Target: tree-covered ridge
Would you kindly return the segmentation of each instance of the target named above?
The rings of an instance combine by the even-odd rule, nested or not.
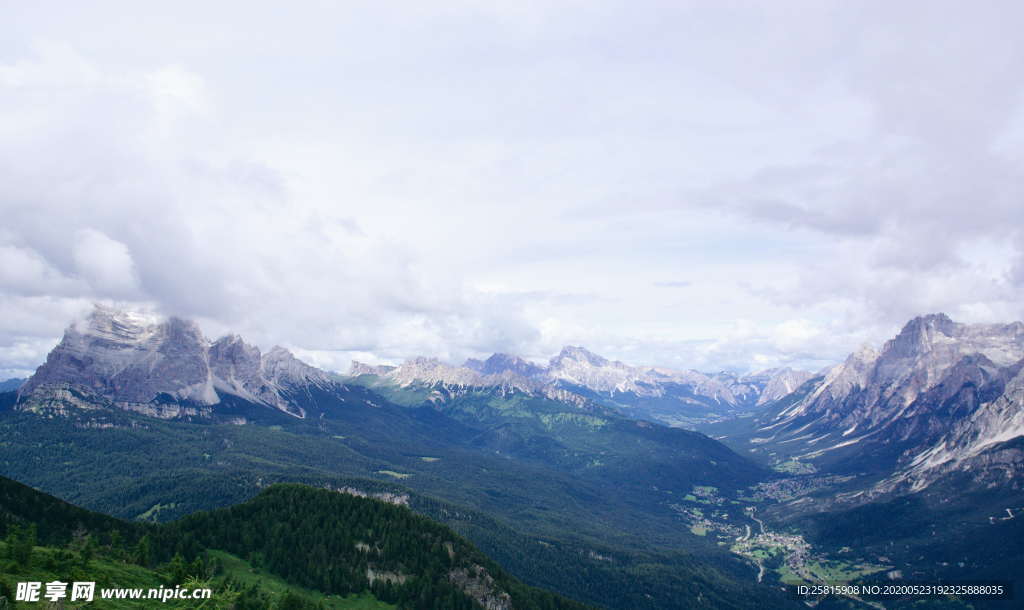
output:
[[[519,583],[462,538],[444,526],[416,514],[405,507],[343,493],[293,484],[272,486],[252,500],[239,505],[197,514],[168,524],[131,523],[85,510],[0,476],[0,537],[3,553],[0,562],[4,573],[47,578],[62,571],[85,575],[90,565],[102,573],[114,563],[136,566],[109,570],[132,582],[108,583],[112,586],[156,586],[152,583],[180,584],[188,580],[209,582],[220,575],[219,585],[231,594],[220,599],[221,607],[264,607],[276,598],[254,586],[245,587],[222,576],[221,555],[231,554],[297,588],[344,598],[370,593],[376,598],[407,608],[583,608],[579,603]],[[282,600],[294,592],[286,591],[278,596]]]
[[[521,585],[469,543],[448,528],[400,506],[346,494],[294,484],[281,484],[272,486],[249,502],[223,509],[195,514],[161,528],[155,539],[165,554],[172,550],[186,557],[196,555],[199,549],[216,547],[247,558],[290,582],[326,592],[345,594],[369,589],[381,599],[411,608],[474,608],[475,602],[490,608],[575,608],[583,606],[546,592]]]
[[[133,542],[144,534],[144,525],[125,522],[119,519],[78,507],[13,480],[0,476],[0,535],[7,535],[15,528],[25,531],[32,526],[34,539],[40,545],[63,545],[82,531],[108,537],[116,531],[119,537],[126,542]]]

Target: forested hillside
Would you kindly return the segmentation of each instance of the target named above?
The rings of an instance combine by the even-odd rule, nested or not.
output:
[[[86,511],[6,478],[0,478],[0,536],[3,540],[0,576],[0,595],[10,598],[17,582],[78,579],[97,580],[97,587],[209,586],[216,594],[211,607],[377,607],[382,602],[404,608],[584,608],[581,604],[520,583],[449,528],[414,513],[406,507],[344,493],[298,485],[274,485],[250,501],[228,508],[199,513],[169,524],[133,523]],[[99,602],[100,607],[133,607],[129,601]],[[252,574],[266,574],[254,583]]]
[[[407,495],[412,510],[448,525],[524,582],[590,603],[613,607],[648,608],[688,607],[703,600],[714,607],[743,608],[755,601],[765,607],[792,607],[779,591],[756,584],[756,571],[718,542],[717,536],[696,535],[678,506],[704,507],[699,501],[686,499],[698,484],[728,491],[756,480],[759,470],[708,439],[682,430],[668,430],[654,424],[609,419],[598,427],[564,418],[542,427],[545,405],[529,405],[532,416],[469,425],[431,407],[399,407],[355,385],[339,397],[315,395],[326,416],[307,422],[233,398],[220,405],[237,413],[276,415],[259,424],[243,425],[160,420],[116,409],[69,409],[57,417],[10,410],[0,416],[0,473],[91,509],[129,520],[168,521],[193,513],[242,503],[272,483],[289,482]],[[738,503],[721,507],[740,521],[746,520]],[[468,410],[478,399],[459,401]]]

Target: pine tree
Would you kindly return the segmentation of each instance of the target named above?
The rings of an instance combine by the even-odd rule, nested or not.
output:
[[[170,576],[170,584],[179,585],[185,581],[189,574],[188,567],[180,553],[174,555],[168,567],[168,569]]]
[[[4,600],[12,604],[15,596],[14,593],[4,581],[0,581],[0,600]]]
[[[195,578],[204,578],[207,574],[207,570],[201,557],[197,556],[193,562],[188,566],[188,574]]]
[[[145,567],[152,565],[152,543],[148,533],[140,539],[137,545],[135,553],[135,559],[137,563]]]
[[[15,561],[17,565],[24,569],[30,568],[32,559],[33,550],[37,543],[37,526],[33,523],[27,529],[13,530],[16,534],[12,544],[8,547],[11,549],[11,558]]]
[[[98,545],[95,538],[91,535],[88,535],[83,542],[79,552],[79,557],[83,566],[87,566],[96,553]]]

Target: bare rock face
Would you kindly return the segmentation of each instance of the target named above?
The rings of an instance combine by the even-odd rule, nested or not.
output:
[[[909,485],[911,489],[922,489],[947,473],[966,470],[982,471],[999,470],[1007,476],[999,478],[1015,479],[1018,485],[1024,484],[1019,476],[1024,470],[1024,454],[1020,447],[1004,447],[1003,444],[1024,437],[1024,367],[1023,363],[1013,367],[1017,373],[1003,387],[1003,391],[993,401],[976,404],[960,401],[960,405],[973,408],[940,435],[938,439],[912,456],[910,463],[881,486]],[[976,383],[981,380],[965,378],[964,383]]]
[[[133,403],[149,403],[162,393],[177,399],[208,405],[218,402],[210,374],[206,340],[195,323],[173,318],[162,322],[153,318],[98,306],[87,321],[68,327],[60,344],[48,355],[47,360],[19,390],[19,401],[29,398],[43,388],[50,386],[64,386],[114,402]]]
[[[788,368],[773,369],[756,374],[764,379],[762,388],[757,397],[756,404],[761,405],[778,400],[794,392],[804,383],[813,377],[813,373],[805,371]]]
[[[238,335],[222,337],[210,346],[210,366],[216,389],[247,399],[252,402],[270,405],[296,416],[304,416],[302,409],[290,404],[283,394],[289,390],[308,385],[327,386],[331,382],[325,373],[298,360],[287,350],[279,346],[262,355],[257,346],[246,344]]]
[[[304,416],[303,410],[287,401],[286,392],[312,384],[325,388],[332,382],[325,373],[299,361],[284,348],[276,347],[266,354],[236,336],[226,336],[210,344],[195,323],[176,318],[164,319],[98,306],[86,320],[69,327],[60,343],[48,355],[47,360],[19,390],[19,407],[25,409],[40,407],[55,408],[59,404],[73,404],[83,408],[104,404],[161,417],[210,414],[210,406],[220,403],[220,393],[232,394],[252,402],[273,407],[298,417]]]
[[[238,335],[230,335],[217,340],[209,347],[210,366],[212,374],[228,387],[242,389],[249,391],[258,391],[253,382],[260,378],[262,360],[260,350],[255,346],[247,344]]]
[[[457,568],[449,571],[449,581],[478,603],[482,607],[486,610],[511,610],[513,606],[511,597],[509,593],[500,589],[492,576],[481,566],[475,565],[469,568]]]
[[[1000,452],[1002,444],[1024,436],[1024,323],[960,325],[942,313],[914,318],[878,352],[865,347],[828,372],[813,392],[762,422],[760,442],[791,443],[790,447],[806,446],[808,453],[801,457],[813,459],[839,449],[854,452],[869,447],[884,447],[897,453],[891,476],[876,487],[876,492],[923,489],[944,474],[957,470],[983,469],[983,464],[1004,465],[1019,449]]]

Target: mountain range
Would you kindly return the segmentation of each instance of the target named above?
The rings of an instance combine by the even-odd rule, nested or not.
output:
[[[757,407],[787,395],[812,374],[783,367],[742,376],[724,372],[714,374],[629,365],[600,356],[581,347],[567,346],[544,367],[511,355],[497,353],[484,360],[469,359],[461,366],[448,365],[434,358],[416,357],[398,366],[371,366],[353,361],[347,380],[301,362],[285,348],[275,347],[266,353],[234,334],[210,341],[194,322],[172,317],[166,320],[98,305],[87,319],[70,326],[42,366],[17,390],[20,409],[56,408],[64,404],[90,405],[103,403],[161,418],[216,416],[222,394],[230,395],[302,418],[309,413],[291,394],[312,389],[324,390],[343,382],[372,377],[399,387],[430,386],[450,393],[472,388],[495,388],[548,398],[583,408],[601,406],[614,409],[623,415],[678,425],[713,420],[735,411]]]
[[[0,394],[0,473],[89,508],[124,518],[162,521],[242,502],[272,482],[297,482],[408,498],[413,509],[455,528],[520,579],[587,603],[640,608],[686,607],[703,598],[723,607],[742,607],[755,598],[772,608],[790,605],[779,594],[757,587],[746,562],[718,544],[729,533],[697,535],[684,506],[700,504],[687,498],[698,488],[732,496],[774,474],[705,435],[636,418],[575,391],[505,370],[494,375],[536,385],[424,383],[413,376],[405,386],[389,379],[337,376],[302,364],[281,348],[264,353],[234,336],[208,341],[194,323],[177,319],[160,320],[100,307],[84,322],[72,325],[41,367],[14,393]],[[411,361],[403,370],[450,369],[424,359]],[[743,507],[739,503],[722,505],[719,514],[743,520]],[[465,368],[473,381],[483,374]],[[404,368],[373,371],[389,375]]]
[[[726,415],[760,406],[789,394],[810,377],[812,373],[786,368],[770,369],[747,375],[738,375],[726,372],[707,374],[692,370],[678,370],[648,366],[634,366],[602,357],[582,347],[566,346],[543,367],[513,355],[497,353],[484,360],[469,359],[461,366],[450,365],[433,358],[414,358],[398,366],[381,365],[373,366],[354,361],[347,375],[358,383],[369,380],[372,386],[387,383],[403,388],[422,386],[436,388],[434,399],[442,400],[444,395],[466,388],[501,388],[535,394],[581,406],[598,405],[615,409],[624,415],[687,427],[694,422],[713,421]]]
[[[3,473],[122,517],[167,519],[244,500],[270,481],[291,481],[372,489],[415,498],[419,510],[461,531],[523,580],[587,602],[622,607],[696,606],[703,595],[713,595],[721,607],[744,607],[757,581],[820,582],[836,578],[1011,578],[1024,564],[1024,548],[1018,545],[1024,497],[1024,324],[961,324],[940,313],[914,318],[880,348],[863,348],[818,374],[781,368],[745,375],[627,365],[570,345],[543,365],[504,353],[455,365],[422,356],[395,366],[354,363],[346,375],[318,370],[279,346],[265,353],[234,335],[211,341],[189,320],[161,319],[100,307],[85,321],[72,325],[33,377],[0,396],[0,430],[9,441],[0,457]],[[208,495],[196,495],[187,481],[207,480]],[[117,483],[109,490],[89,487],[96,476]]]

